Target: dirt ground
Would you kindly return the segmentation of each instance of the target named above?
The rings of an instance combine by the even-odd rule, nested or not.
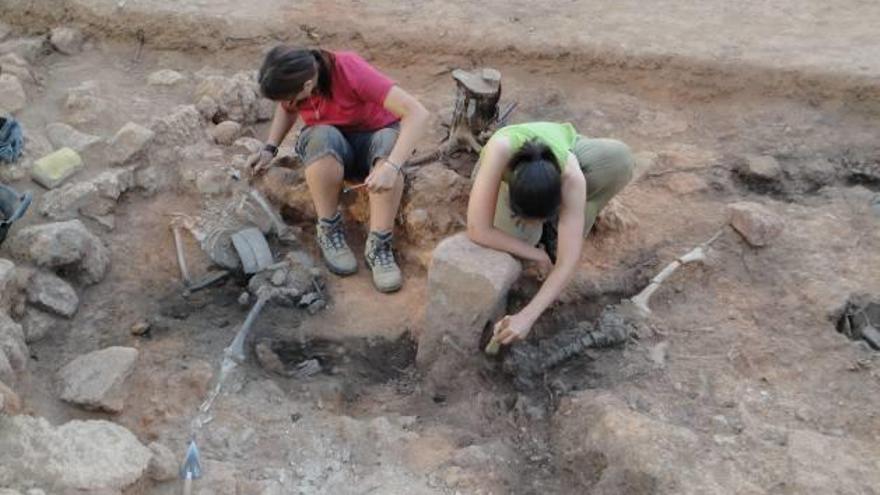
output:
[[[427,151],[442,137],[453,99],[451,68],[491,65],[503,73],[504,100],[520,103],[511,121],[571,121],[583,135],[621,139],[636,151],[642,173],[617,199],[632,222],[596,231],[588,238],[577,277],[561,302],[540,320],[532,338],[542,338],[576,321],[596,316],[601,305],[638,292],[633,273],[652,273],[728,224],[727,204],[745,199],[766,205],[784,220],[784,232],[765,248],[752,248],[728,226],[702,266],[683,267],[654,297],[651,323],[624,347],[593,351],[554,374],[563,390],[520,392],[488,359],[449,397],[431,396],[413,363],[410,335],[418,332],[424,309],[428,247],[410,231],[400,240],[406,279],[404,290],[389,297],[375,293],[364,269],[351,278],[327,277],[330,306],[316,315],[273,306],[260,317],[255,338],[286,342],[328,339],[351,350],[330,372],[303,379],[286,378],[261,368],[253,359],[231,377],[199,439],[206,465],[198,493],[780,493],[876,493],[878,460],[831,455],[815,466],[825,449],[811,453],[796,439],[814,434],[845,451],[880,441],[880,358],[863,342],[853,342],[836,332],[832,315],[855,293],[880,296],[880,216],[872,207],[880,194],[880,171],[876,103],[861,104],[855,91],[836,85],[752,87],[667,70],[657,79],[646,68],[606,67],[599,76],[574,60],[437,54],[415,56],[402,46],[369,52],[370,60],[418,97],[433,114],[430,133],[419,148]],[[27,412],[59,424],[71,419],[106,418],[129,428],[144,444],[157,439],[182,455],[190,433],[190,422],[211,387],[223,348],[231,341],[247,311],[236,302],[244,283],[234,280],[183,299],[168,222],[170,213],[199,209],[199,193],[186,184],[153,193],[135,190],[122,196],[112,231],[84,219],[111,249],[112,269],[103,283],[80,290],[81,308],[65,328],[30,346],[29,374],[19,391]],[[62,103],[69,89],[96,80],[113,111],[77,129],[108,138],[127,121],[145,123],[193,100],[197,74],[206,67],[225,74],[255,69],[268,42],[223,50],[168,50],[94,36],[79,55],[43,54],[31,65],[41,83],[27,86],[30,105],[17,115],[28,134],[41,135],[48,124],[67,119]],[[590,424],[574,427],[581,410],[610,398],[628,412],[686,432],[696,453],[724,474],[713,491],[683,477],[668,487],[662,477],[607,477],[604,462],[639,463],[637,454],[605,454],[606,462],[580,456],[570,435],[592,435]],[[138,347],[141,356],[127,387],[125,410],[118,416],[86,412],[58,400],[54,374],[75,356],[111,345]],[[754,181],[736,171],[748,155],[774,156],[783,171],[773,182]],[[145,85],[148,75],[167,67],[188,76],[185,82],[168,88]],[[705,468],[668,445],[669,471],[687,473]],[[180,484],[143,482],[125,493],[177,494]],[[537,287],[527,278],[514,288],[510,309],[516,309]],[[302,229],[302,245],[315,256],[310,222],[286,215]],[[132,336],[130,326],[145,319],[155,322],[147,336]],[[460,157],[453,168],[466,177],[475,157]],[[96,175],[105,166],[91,162],[76,180]],[[10,185],[37,192],[37,206],[43,192],[26,179]],[[16,228],[44,222],[34,210]],[[215,146],[223,160],[235,161],[232,147]],[[462,211],[464,204],[436,204],[438,211]],[[253,137],[265,136],[267,123],[251,126]],[[364,234],[352,220],[355,251]],[[805,477],[812,470],[832,480]]]

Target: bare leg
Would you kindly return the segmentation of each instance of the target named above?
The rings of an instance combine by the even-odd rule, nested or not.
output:
[[[398,174],[393,190],[377,193],[371,193],[369,198],[370,208],[370,231],[375,232],[389,232],[393,230],[394,222],[401,200],[404,187],[403,174]]]
[[[309,164],[306,170],[306,181],[319,218],[331,218],[336,214],[339,200],[339,196],[343,183],[344,169],[334,156],[328,155]]]

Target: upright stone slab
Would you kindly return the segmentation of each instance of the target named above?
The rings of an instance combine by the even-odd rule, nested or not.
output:
[[[463,232],[443,240],[434,250],[428,274],[428,298],[424,324],[419,340],[417,356],[417,364],[424,369],[443,374],[455,369],[465,357],[460,351],[477,356],[479,352],[479,340],[483,329],[489,320],[502,315],[506,309],[507,293],[520,274],[522,266],[511,255],[482,247],[470,241]]]

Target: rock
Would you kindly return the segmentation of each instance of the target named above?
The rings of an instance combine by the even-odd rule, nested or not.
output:
[[[57,427],[50,425],[45,419],[21,415],[12,417],[0,417],[0,485],[22,489],[36,485],[50,489],[52,493],[117,493],[136,482],[145,474],[152,455],[150,450],[141,444],[131,432],[122,426],[106,421],[72,421]]]
[[[52,29],[49,40],[50,44],[58,51],[63,54],[69,55],[73,55],[81,52],[83,47],[84,39],[82,33],[78,29],[66,27],[57,27]]]
[[[196,108],[191,105],[180,105],[167,114],[152,121],[150,127],[155,134],[150,151],[150,162],[156,164],[178,165],[179,155],[174,147],[181,146],[189,146],[206,140],[206,133],[202,126],[202,117]]]
[[[61,386],[61,399],[72,404],[91,410],[100,410],[117,413],[123,410],[125,396],[127,391],[124,387],[125,382],[133,371],[138,354],[137,349],[124,347],[110,347],[77,357],[58,371],[58,375]]]
[[[738,173],[743,177],[747,179],[769,181],[779,178],[782,173],[782,168],[778,162],[773,156],[767,155],[746,155],[738,168]]]
[[[141,336],[147,333],[151,329],[151,325],[149,321],[144,320],[137,322],[132,326],[130,330],[131,334],[137,336]]]
[[[479,353],[479,340],[487,322],[501,315],[506,308],[507,292],[521,272],[521,264],[508,254],[481,247],[469,240],[463,232],[442,241],[433,252],[428,274],[427,304],[423,329],[418,341],[417,364],[423,368],[436,369],[439,375],[455,370],[460,364],[461,354],[449,347],[456,347],[475,354]],[[437,361],[442,361],[442,367],[434,366]]]
[[[33,276],[27,289],[28,301],[36,307],[70,319],[77,311],[79,302],[76,292],[68,283],[54,275],[41,272]]]
[[[240,135],[242,127],[238,122],[227,120],[216,125],[210,132],[215,142],[222,145],[231,145]]]
[[[616,198],[612,198],[598,215],[595,226],[596,230],[602,232],[621,232],[633,229],[639,226],[639,222],[634,213]]]
[[[95,148],[102,142],[100,137],[84,133],[64,123],[51,123],[46,128],[46,135],[53,146],[57,149],[67,147],[72,149],[82,154]]]
[[[240,137],[233,144],[234,148],[233,151],[244,153],[249,155],[259,152],[263,147],[263,142],[257,139],[250,137]]]
[[[0,416],[7,415],[13,415],[18,414],[21,410],[21,401],[17,394],[0,379]]]
[[[24,84],[35,82],[35,77],[28,62],[20,56],[14,53],[9,53],[4,55],[0,56],[0,74],[8,74],[16,77]]]
[[[99,124],[111,120],[111,116],[113,112],[113,107],[109,101],[99,96],[102,92],[99,84],[95,81],[86,81],[81,84],[69,90],[65,103],[65,109],[67,113],[67,122],[77,125],[90,124]]]
[[[7,241],[7,246],[10,252],[38,266],[45,268],[70,270],[84,284],[94,284],[104,279],[110,264],[109,251],[100,239],[93,234],[78,220],[44,224],[27,227],[16,231]]]
[[[208,121],[213,121],[219,112],[219,106],[215,100],[208,96],[203,96],[196,102],[196,107],[201,116]]]
[[[0,41],[5,41],[10,35],[12,33],[12,29],[10,25],[4,22],[0,21]]]
[[[155,481],[163,482],[177,479],[179,467],[177,458],[169,448],[158,442],[151,442],[148,446],[152,454],[148,469],[148,475]]]
[[[8,384],[15,384],[17,380],[17,376],[25,370],[29,358],[29,354],[22,327],[8,316],[4,311],[0,315],[0,360],[3,364],[0,368],[0,380]]]
[[[782,232],[784,225],[783,221],[780,217],[763,205],[750,202],[738,202],[727,205],[730,216],[730,223],[744,238],[751,245],[757,247],[765,246]]]
[[[260,122],[272,120],[277,106],[277,103],[273,101],[266,98],[258,98],[257,107],[257,121]]]
[[[239,72],[232,77],[214,76],[207,76],[198,86],[195,93],[195,101],[201,102],[203,97],[209,97],[217,103],[218,107],[217,113],[211,116],[210,121],[219,118],[225,120],[233,120],[245,124],[251,124],[259,120],[260,112],[259,100],[261,99],[257,83],[249,72]]]
[[[800,164],[798,168],[800,174],[804,179],[818,187],[831,184],[836,180],[838,171],[835,164],[825,159],[818,159],[814,160],[810,160]]]
[[[121,195],[134,186],[134,174],[132,170],[123,168],[104,172],[89,181],[74,183],[46,193],[41,200],[39,206],[39,212],[53,220],[68,220],[76,217],[80,214],[96,219],[110,214],[114,210]]]
[[[0,258],[0,312],[8,312],[18,301],[18,293],[23,289],[23,285],[17,276],[18,272],[14,263],[8,259]]]
[[[413,175],[402,210],[405,228],[409,238],[417,240],[421,247],[434,247],[438,240],[462,229],[465,224],[467,199],[470,187],[469,182],[463,177],[441,164],[431,164],[417,170]]]
[[[186,76],[176,71],[168,69],[163,69],[152,73],[148,76],[147,83],[152,86],[173,86],[181,83],[186,80]]]
[[[108,161],[110,165],[124,165],[142,156],[144,151],[156,135],[152,130],[133,122],[127,122],[116,134],[110,142],[108,148]]]
[[[0,74],[0,114],[13,114],[25,108],[27,104],[27,96],[21,83],[17,76],[7,74]]]
[[[21,323],[25,336],[25,342],[28,344],[42,340],[50,333],[54,331],[60,326],[60,322],[52,316],[46,313],[30,307]]]
[[[33,64],[39,57],[49,52],[49,47],[44,36],[38,37],[22,38],[11,39],[0,44],[0,54],[7,54],[12,53],[21,57]]]

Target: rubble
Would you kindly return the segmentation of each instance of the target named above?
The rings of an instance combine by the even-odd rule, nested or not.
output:
[[[84,284],[90,285],[102,281],[110,265],[109,251],[100,239],[93,234],[78,219],[69,221],[36,225],[17,230],[6,243],[10,252],[40,267],[51,269],[67,269]]]
[[[124,386],[126,381],[133,371],[138,354],[137,349],[122,347],[109,347],[76,358],[59,370],[58,376],[61,387],[61,399],[72,404],[91,410],[99,410],[115,413],[122,412],[127,391]]]
[[[97,81],[86,81],[69,90],[64,105],[65,110],[67,114],[67,122],[74,125],[93,125],[109,119],[114,110],[110,102],[99,95],[103,94]]]
[[[25,336],[25,342],[28,344],[42,340],[48,335],[60,327],[60,322],[54,317],[42,311],[32,308],[28,308],[26,314],[21,323]]]
[[[205,96],[217,104],[217,111],[212,115],[206,115],[209,120],[216,122],[224,120],[231,120],[246,124],[256,123],[260,118],[259,91],[258,86],[251,73],[247,72],[240,72],[230,77],[215,75],[209,75],[199,84],[195,92],[195,100],[203,110],[208,110],[211,106],[210,101],[204,100]]]
[[[11,417],[0,416],[0,480],[0,486],[24,489],[35,486],[43,487],[54,493],[117,493],[139,481],[147,470],[152,455],[150,450],[141,444],[130,431],[119,425],[104,420],[71,421],[59,426],[51,426],[46,419],[20,415]]]

